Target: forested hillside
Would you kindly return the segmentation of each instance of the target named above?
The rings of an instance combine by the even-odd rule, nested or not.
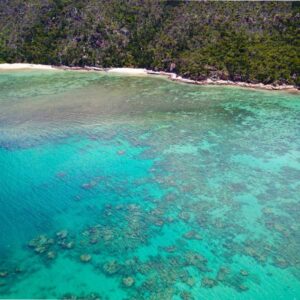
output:
[[[252,82],[300,84],[300,5],[296,2],[218,2],[131,0],[124,1],[116,0],[102,1],[89,0],[0,0],[0,62],[23,62],[75,66],[89,65],[106,67],[117,66],[143,67],[159,70],[173,71],[186,77],[200,80],[208,77]]]

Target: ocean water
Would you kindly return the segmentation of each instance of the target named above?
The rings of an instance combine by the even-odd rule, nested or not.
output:
[[[92,72],[52,71],[24,71],[0,72],[0,298],[117,299],[183,299],[255,299],[300,299],[300,94],[251,90],[229,87],[198,86],[175,83],[162,78],[116,75]]]

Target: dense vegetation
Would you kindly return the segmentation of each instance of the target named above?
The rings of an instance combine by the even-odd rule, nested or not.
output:
[[[208,77],[226,79],[268,83],[288,83],[300,85],[300,5],[296,2],[214,2],[135,0],[26,0],[0,0],[0,62],[27,62],[47,64],[62,64],[72,66],[78,65],[143,67],[160,70],[172,70],[184,76],[196,79],[203,79]]]

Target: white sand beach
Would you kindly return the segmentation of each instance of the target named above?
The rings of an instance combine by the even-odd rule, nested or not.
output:
[[[107,72],[112,73],[118,73],[136,75],[147,75],[148,73],[146,69],[138,68],[111,68],[107,70]]]
[[[2,63],[4,64],[0,64],[0,70],[10,70],[27,69],[33,69],[50,70],[55,70],[56,68],[50,65],[33,64],[23,63],[15,63],[11,64],[7,63]]]

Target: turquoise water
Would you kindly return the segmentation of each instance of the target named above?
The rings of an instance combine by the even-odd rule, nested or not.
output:
[[[300,94],[251,90],[227,87],[208,87],[180,84],[154,77],[140,77],[64,71],[9,71],[0,74],[0,298],[129,299],[300,299]]]

